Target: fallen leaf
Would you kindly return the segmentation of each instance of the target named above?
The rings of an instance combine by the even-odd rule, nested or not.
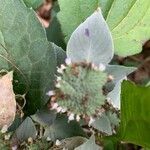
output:
[[[4,127],[2,126],[7,126],[9,127],[11,125],[15,118],[16,108],[15,93],[14,95],[12,83],[13,76],[13,72],[9,72],[9,73],[5,75],[0,78],[0,128]]]

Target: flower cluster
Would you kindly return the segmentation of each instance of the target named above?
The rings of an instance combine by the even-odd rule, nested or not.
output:
[[[101,107],[105,104],[106,98],[106,96],[104,91],[104,87],[106,83],[112,81],[113,77],[104,72],[105,71],[105,67],[102,63],[98,67],[91,63],[82,62],[80,63],[71,63],[71,59],[66,59],[66,65],[62,64],[60,68],[56,69],[60,76],[57,76],[56,85],[55,83],[56,90],[54,91],[50,91],[46,94],[51,97],[51,109],[54,110],[54,109],[59,113],[67,113],[69,121],[70,120],[75,120],[79,121],[82,118],[87,119],[90,124],[93,120],[93,116],[100,115],[103,111],[103,107]]]

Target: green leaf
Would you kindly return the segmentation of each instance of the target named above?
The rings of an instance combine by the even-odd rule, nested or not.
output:
[[[47,37],[50,42],[53,42],[57,45],[63,48],[64,49],[66,49],[66,45],[64,39],[64,35],[63,35],[61,30],[61,26],[56,16],[55,15],[52,19],[48,28],[46,28]]]
[[[75,29],[81,22],[85,21],[85,19],[89,16],[97,9],[99,2],[98,2],[99,0],[81,0],[73,0],[71,3],[70,0],[58,0],[60,8],[61,11],[58,14],[58,18],[61,24],[62,29],[63,33],[65,36],[65,40],[68,41],[70,37],[70,36]]]
[[[87,141],[87,139],[83,137],[77,136],[75,137],[67,138],[60,141],[61,145],[59,146],[60,150],[62,147],[62,149],[73,150],[77,147],[81,145],[85,142]]]
[[[12,132],[16,130],[20,125],[21,124],[23,119],[18,115],[16,115],[15,119],[12,124],[8,129],[8,132]]]
[[[55,55],[53,49],[51,45],[47,40],[45,31],[39,22],[33,10],[27,8],[21,0],[0,0],[1,5],[0,6],[0,43],[1,41],[0,48],[0,69],[8,69],[8,65],[10,70],[15,70],[14,75],[14,86],[15,92],[19,94],[23,94],[27,93],[26,97],[27,101],[26,109],[29,113],[33,113],[43,105],[48,100],[48,96],[45,95],[49,90],[53,88],[54,74],[56,70],[56,64]]]
[[[121,89],[121,85],[122,81],[126,78],[124,78],[115,83],[115,85],[112,91],[108,93],[107,98],[109,99],[113,106],[114,107],[120,110],[120,103]]]
[[[92,123],[92,127],[93,127],[98,130],[102,132],[102,133],[106,133],[108,135],[112,135],[111,123],[108,117],[104,112],[103,114]]]
[[[74,62],[82,62],[84,61],[93,63],[98,66],[99,66],[100,63],[107,64],[110,62],[114,54],[113,43],[112,39],[111,34],[105,21],[101,13],[101,11],[100,9],[96,9],[98,10],[96,11],[89,17],[75,30],[71,36],[67,46],[67,57],[72,58],[70,59]]]
[[[147,87],[137,86],[134,84],[128,81],[124,81],[122,84],[122,88],[121,105],[121,124],[120,129],[119,136],[122,141],[124,141],[145,147],[150,148],[150,141],[149,143],[150,135],[150,110],[149,112],[150,104],[150,100],[149,102],[150,94],[150,87]]]
[[[103,13],[104,18],[106,18],[106,17],[108,14],[110,7],[111,9],[112,3],[115,1],[113,0],[99,0],[100,4],[100,7]]]
[[[93,135],[89,140],[80,146],[74,149],[77,150],[102,150],[102,147],[100,147],[96,144],[95,143],[95,138]]]
[[[31,118],[29,117],[27,117],[17,129],[15,132],[14,137],[16,138],[21,142],[28,140],[28,139],[30,136],[33,140],[34,139],[36,138],[36,134],[37,132],[34,124]]]
[[[44,110],[44,108],[36,112],[36,114],[35,114],[30,117],[36,122],[43,126],[50,126],[52,123],[53,125],[53,123],[56,118],[56,113],[53,111],[49,110],[45,108]]]
[[[34,9],[36,9],[40,7],[44,1],[45,0],[23,0],[27,7],[31,8],[32,7]]]
[[[135,54],[141,52],[142,48],[142,46],[150,37],[150,27],[149,29],[150,24],[149,20],[150,16],[150,1],[146,0],[112,0],[105,2],[103,1],[105,0],[100,0],[100,5],[105,8],[102,8],[102,9],[113,36],[115,47],[115,53],[122,56],[127,56]]]
[[[60,47],[59,47],[53,43],[52,44],[55,54],[57,62],[57,66],[60,67],[60,65],[65,63],[66,56],[66,52]]]
[[[65,50],[66,48],[66,44],[64,40],[65,37],[64,36],[61,29],[61,25],[57,17],[57,14],[60,10],[58,3],[58,1],[54,1],[53,3],[52,12],[51,10],[51,15],[50,24],[48,28],[46,28],[47,37],[50,42],[52,42],[61,47]]]
[[[60,140],[66,138],[76,136],[85,136],[85,133],[84,132],[77,122],[73,121],[72,121],[68,123],[68,118],[63,115],[58,115],[56,119],[52,125],[46,128],[45,127],[45,131],[44,135],[45,137],[49,137],[50,139],[54,141],[58,139]]]
[[[114,79],[113,80],[112,82],[107,83],[106,88],[108,92],[109,92],[107,96],[110,100],[115,108],[121,109],[120,108],[120,103],[121,87],[121,82],[131,73],[137,69],[138,68],[132,67],[128,67],[116,65],[109,65],[107,66],[105,71],[110,75],[112,75]]]
[[[108,111],[102,114],[97,118],[96,117],[95,121],[90,125],[102,133],[109,135],[112,135],[113,133],[113,129],[114,131],[115,127],[119,125],[119,120],[116,113],[110,112],[112,111]]]

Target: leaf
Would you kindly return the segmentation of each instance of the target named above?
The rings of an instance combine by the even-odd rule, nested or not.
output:
[[[56,64],[55,55],[53,49],[51,45],[47,40],[45,31],[39,22],[35,15],[34,11],[28,8],[26,8],[22,1],[18,0],[0,0],[1,5],[0,6],[0,35],[2,40],[0,42],[2,42],[3,46],[0,43],[0,69],[8,69],[7,65],[9,65],[9,69],[14,70],[14,87],[15,93],[21,94],[25,94],[27,93],[26,97],[27,101],[26,109],[29,114],[33,113],[43,105],[49,98],[46,94],[49,90],[53,88],[54,74],[56,70]]]
[[[54,43],[60,47],[63,47],[61,48],[66,49],[66,44],[64,40],[65,37],[64,36],[61,29],[61,25],[57,17],[57,14],[60,10],[58,3],[58,1],[54,1],[53,4],[52,10],[51,11],[51,15],[50,24],[48,28],[46,28],[47,37],[49,41]]]
[[[102,147],[99,147],[99,146],[95,144],[95,138],[93,135],[89,140],[82,145],[74,149],[77,150],[93,150],[91,149],[96,150],[102,150]]]
[[[46,128],[45,129],[44,137],[48,137],[52,140],[54,141],[58,139],[60,140],[66,138],[76,136],[85,136],[85,133],[84,132],[77,122],[73,121],[72,121],[68,123],[68,118],[63,115],[58,115],[56,119],[52,125]]]
[[[127,56],[135,54],[141,52],[142,48],[142,46],[150,37],[150,30],[149,28],[150,24],[149,20],[150,16],[150,1],[144,0],[111,0],[105,5],[105,9],[102,9],[105,16],[106,16],[106,20],[110,28],[114,40],[115,48],[115,53],[122,56]],[[104,3],[103,0],[100,0],[100,4],[103,8]]]
[[[104,18],[106,18],[111,7],[113,2],[115,1],[113,0],[99,0],[100,6],[101,9],[103,14]]]
[[[42,109],[38,111],[37,110],[36,114],[32,115],[31,117],[34,121],[39,123],[40,125],[45,126],[50,126],[52,123],[53,125],[53,123],[56,118],[56,113],[53,111],[51,111],[47,109]]]
[[[128,67],[117,65],[107,65],[106,70],[105,69],[106,73],[109,73],[107,74],[112,75],[114,79],[113,82],[115,83],[124,78],[133,72],[138,68],[134,67]]]
[[[104,112],[103,114],[92,123],[92,127],[93,127],[98,130],[102,132],[103,133],[107,134],[108,135],[112,135],[111,123],[108,117]]]
[[[105,21],[101,13],[101,10],[99,9],[93,13],[90,17],[86,19],[86,21],[81,24],[72,34],[67,46],[67,56],[74,62],[80,62],[84,61],[91,62],[98,66],[100,63],[107,64],[110,62],[113,56],[113,43],[112,39],[111,34]]]
[[[120,108],[120,102],[121,88],[121,84],[124,79],[126,79],[127,76],[131,73],[137,69],[138,68],[132,67],[128,67],[116,65],[108,65],[106,68],[106,73],[108,73],[108,74],[113,76],[113,78],[114,78],[112,82],[107,83],[106,88],[108,92],[109,92],[107,96],[110,100],[115,108],[121,109]]]
[[[91,125],[91,126],[99,131],[105,135],[112,135],[114,130],[115,130],[115,129],[119,124],[119,119],[116,113],[111,111],[107,111],[103,113],[95,119],[95,120]]]
[[[59,149],[62,149],[73,150],[77,147],[81,145],[85,142],[87,141],[87,139],[83,137],[77,136],[75,137],[67,138],[60,141],[61,145],[60,144]]]
[[[6,125],[8,128],[11,125],[15,118],[16,110],[16,104],[15,95],[13,91],[12,81],[13,79],[13,72],[10,72],[0,78],[0,128],[1,128]]]
[[[120,104],[121,90],[121,84],[124,79],[121,79],[123,80],[118,80],[120,81],[116,82],[114,89],[110,92],[109,92],[107,96],[108,98],[108,100],[109,98],[111,102],[113,106],[114,107],[120,109]]]
[[[43,0],[23,0],[24,2],[27,6],[27,7],[35,9],[39,8],[40,5],[41,7],[41,4],[45,1]]]
[[[14,137],[16,138],[21,142],[28,140],[28,138],[32,137],[30,138],[34,139],[36,138],[36,134],[37,132],[34,124],[31,118],[29,117],[27,117],[17,129],[15,132]]]
[[[60,21],[63,33],[65,36],[65,41],[68,41],[72,33],[77,27],[81,22],[85,21],[85,19],[89,16],[97,9],[98,5],[98,0],[80,0],[75,0],[71,2],[69,1],[71,0],[58,0],[58,1],[60,8],[61,11],[59,12],[57,16],[58,16],[58,20]],[[71,19],[73,21],[68,21]]]
[[[62,63],[63,65],[65,62],[66,56],[66,52],[60,47],[59,47],[53,43],[52,44],[55,54],[57,62],[57,66],[60,67]]]
[[[121,121],[120,130],[118,136],[120,139],[120,140],[138,145],[140,145],[144,147],[150,148],[150,141],[149,143],[150,135],[150,110],[149,112],[150,104],[149,98],[150,96],[150,87],[147,87],[137,86],[134,84],[128,81],[124,81],[122,84],[121,104]]]
[[[66,45],[64,41],[64,35],[63,35],[61,30],[61,26],[56,16],[54,17],[53,17],[48,28],[46,28],[46,32],[48,40],[51,42],[53,42],[57,45],[63,48],[64,49],[66,49]]]
[[[8,127],[8,132],[12,132],[16,130],[21,124],[23,120],[23,118],[21,118],[21,116],[17,114],[16,115],[16,116],[13,122],[9,128]]]

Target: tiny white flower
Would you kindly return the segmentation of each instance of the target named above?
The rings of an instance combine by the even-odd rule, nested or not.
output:
[[[4,136],[5,140],[9,140],[11,135],[9,134]]]
[[[65,68],[67,67],[63,64],[62,63],[60,68],[63,70],[67,69]]]
[[[74,115],[75,114],[71,113],[68,118],[69,122],[70,121],[74,120]]]
[[[103,116],[102,115],[105,111],[105,109],[101,108],[98,114],[99,116]]]
[[[54,86],[56,86],[56,88],[60,88],[61,87],[60,83],[58,83]]]
[[[28,139],[28,143],[33,143],[33,141],[32,137],[29,137]]]
[[[58,105],[57,103],[54,103],[51,109],[57,109]]]
[[[106,67],[106,66],[101,63],[99,65],[99,70],[101,71],[105,71]]]
[[[90,117],[90,120],[88,125],[91,126],[91,124],[96,120],[94,118]]]
[[[64,147],[62,150],[67,150],[69,149]]]
[[[65,62],[67,65],[71,65],[71,59],[70,58],[66,58],[65,61]]]
[[[106,99],[108,103],[111,103],[111,99],[112,98],[108,97]]]
[[[51,90],[52,91],[47,92],[46,95],[51,96],[55,95],[55,92]]]
[[[114,77],[112,75],[108,75],[108,79],[112,81],[113,79],[114,81]]]
[[[62,108],[61,112],[64,113],[67,111],[67,108]]]
[[[57,112],[58,113],[62,111],[62,106],[61,108],[60,106],[56,108]]]
[[[18,146],[16,145],[14,146],[13,147],[12,145],[11,150],[17,150],[18,148]]]
[[[113,103],[111,99],[112,98],[107,97],[106,99],[108,103],[108,104],[113,105]]]
[[[63,74],[63,70],[62,69],[58,67],[57,70],[58,73]]]
[[[50,142],[48,141],[51,141],[51,139],[52,138],[48,137],[47,136],[46,141]]]
[[[56,146],[60,146],[61,144],[61,142],[57,139],[55,144]]]
[[[79,122],[80,120],[80,116],[78,115],[76,115],[76,121]]]
[[[4,125],[1,130],[1,133],[6,133],[8,129],[8,126],[6,125]]]
[[[94,64],[92,62],[92,68],[96,70],[98,70],[98,67]]]
[[[57,76],[57,81],[61,81],[63,79],[61,77]]]

